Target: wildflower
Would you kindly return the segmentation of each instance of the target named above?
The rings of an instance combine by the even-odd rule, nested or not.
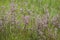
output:
[[[39,14],[35,19],[36,20],[36,24],[39,30],[40,28],[41,30],[42,25],[42,21],[40,17],[39,18]]]
[[[20,8],[20,11],[23,12],[23,8]]]
[[[48,28],[49,17],[49,15],[50,17],[49,12],[47,8],[44,8],[44,12],[46,13],[42,16],[42,22],[43,28],[46,27]]]
[[[29,22],[29,18],[31,17],[27,16],[23,16],[24,23],[27,25]]]
[[[52,24],[56,27],[58,27],[60,23],[59,22],[59,16],[56,15],[55,17],[54,15],[51,21]]]
[[[42,18],[42,21],[43,27],[48,27],[48,21],[49,23],[48,19],[49,21],[49,16],[46,14],[44,14]]]

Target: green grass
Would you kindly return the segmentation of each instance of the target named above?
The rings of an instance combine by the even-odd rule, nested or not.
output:
[[[3,28],[2,29],[4,30],[0,30],[0,40],[38,40],[38,35],[36,34],[39,34],[35,31],[38,31],[34,28],[36,27],[35,23],[35,19],[38,15],[43,16],[45,14],[44,9],[45,8],[47,8],[49,11],[50,15],[49,19],[50,21],[52,17],[60,13],[60,0],[15,0],[14,2],[16,9],[14,12],[15,12],[16,16],[16,20],[20,21],[20,25],[19,23],[20,28],[17,27],[17,25],[11,25],[9,21],[9,23],[5,23],[3,19]],[[10,8],[11,8],[10,3],[11,5],[11,0],[0,0],[0,20],[1,18],[4,19],[4,15],[5,16],[7,12],[11,11]],[[33,30],[30,29],[29,31],[28,29],[26,30],[27,29],[23,30],[24,25],[25,26],[22,20],[23,20],[22,17],[24,15],[28,15],[28,10],[31,10],[32,12],[30,16],[30,21],[28,26],[27,24],[27,28],[33,28]],[[60,31],[59,33],[60,29],[59,28],[57,34],[58,32],[57,37],[57,39],[53,39],[53,38],[50,39],[50,37],[48,33],[47,32],[49,31],[45,31],[43,32],[47,35],[45,35],[46,39],[47,40],[60,40],[60,35],[59,37],[60,33]],[[49,28],[53,30],[52,33],[53,35],[54,31],[54,27],[52,24],[48,24],[49,27],[51,27]],[[10,19],[11,15],[9,16],[8,14],[7,17],[9,19],[8,22]],[[44,40],[42,36],[40,34],[41,38],[40,36],[41,40],[43,39]],[[19,10],[22,8],[23,10],[23,12]],[[2,8],[2,6],[3,6],[3,7]],[[5,7],[5,8],[4,9],[4,7]],[[47,29],[46,28],[46,30],[47,30]]]

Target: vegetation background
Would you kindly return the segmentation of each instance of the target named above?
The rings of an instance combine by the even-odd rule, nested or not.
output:
[[[60,40],[60,0],[0,0],[0,40]]]

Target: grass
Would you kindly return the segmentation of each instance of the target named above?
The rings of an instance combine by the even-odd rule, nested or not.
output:
[[[60,33],[60,31],[59,33],[60,29],[60,18],[59,20],[60,16],[60,0],[0,0],[0,40],[60,40],[60,35],[59,37]]]

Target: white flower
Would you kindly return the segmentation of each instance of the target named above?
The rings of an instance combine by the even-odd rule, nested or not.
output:
[[[22,9],[24,8],[20,8],[20,11],[24,10]]]

